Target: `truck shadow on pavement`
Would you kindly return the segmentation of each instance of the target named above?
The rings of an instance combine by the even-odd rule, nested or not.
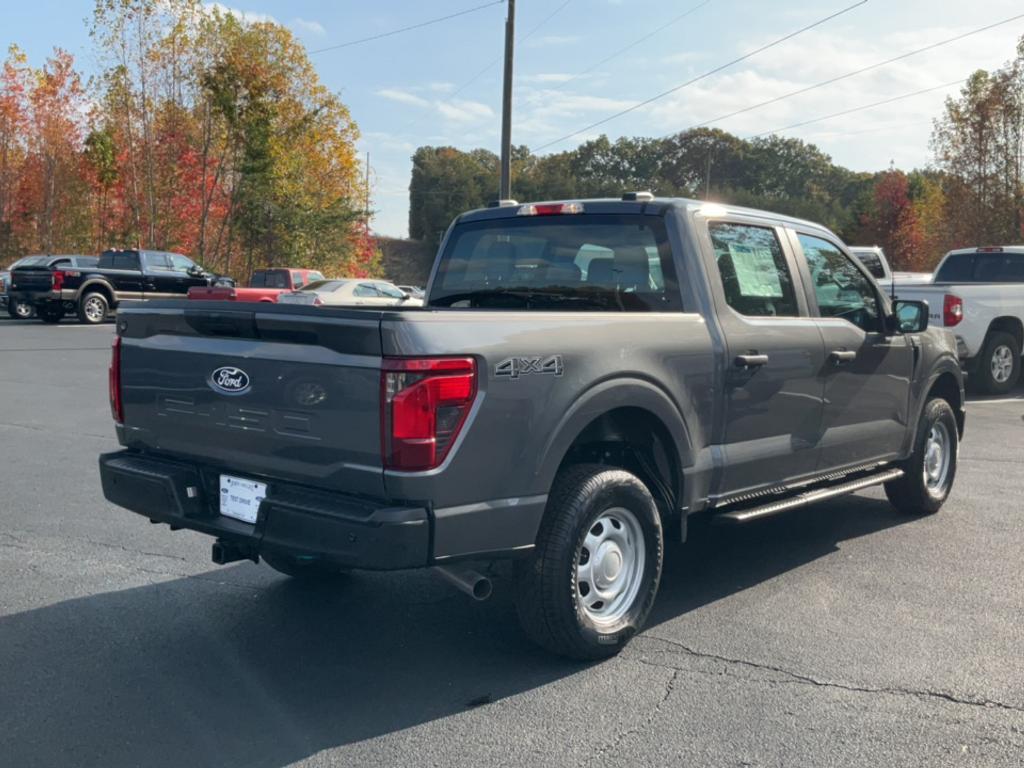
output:
[[[324,750],[396,732],[463,712],[468,708],[541,687],[586,668],[534,650],[518,629],[507,583],[498,583],[494,599],[476,604],[428,573],[357,574],[335,586],[302,587],[261,567],[243,564],[139,587],[74,599],[0,619],[0,750],[7,765],[146,766],[283,766]],[[693,524],[689,544],[669,544],[666,569],[651,625],[668,623],[681,615],[836,551],[842,542],[906,522],[881,499],[852,496],[744,528],[729,529]]]

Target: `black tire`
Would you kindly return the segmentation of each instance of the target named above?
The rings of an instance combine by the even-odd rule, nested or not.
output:
[[[562,472],[555,481],[532,555],[515,563],[516,602],[519,618],[524,631],[535,643],[558,655],[585,660],[606,658],[617,654],[643,626],[653,605],[659,586],[663,557],[663,537],[660,517],[649,490],[636,476],[624,470],[598,465],[576,465]],[[578,564],[584,556],[584,541],[610,513],[614,517],[616,508],[628,511],[642,534],[643,542],[635,550],[644,554],[643,565],[637,564],[635,572],[638,586],[632,599],[623,603],[623,613],[606,621],[597,621],[583,602],[587,593],[578,578]],[[624,601],[633,593],[631,589],[624,592]],[[617,556],[617,564],[629,561]]]
[[[84,324],[95,325],[103,323],[107,318],[109,314],[109,303],[104,295],[98,291],[93,291],[82,296],[79,301],[76,312],[79,321]]]
[[[275,570],[290,577],[304,581],[323,581],[342,578],[348,574],[348,570],[313,560],[306,560],[288,555],[277,553],[261,553],[260,558]]]
[[[56,324],[60,322],[64,315],[64,311],[63,306],[59,303],[52,303],[38,307],[36,313],[40,320],[48,324]]]
[[[889,500],[896,509],[905,514],[918,516],[932,514],[938,511],[950,493],[956,476],[959,438],[955,416],[950,404],[945,400],[937,398],[926,403],[915,438],[913,455],[903,463],[904,477],[885,484],[885,491]],[[933,485],[928,478],[928,445],[932,430],[937,427],[946,434],[946,447],[944,452],[948,465],[941,481]]]
[[[1012,334],[997,331],[989,334],[984,345],[982,352],[977,359],[974,374],[970,380],[977,383],[979,389],[987,394],[1004,395],[1011,391],[1019,379],[1021,366],[1020,344]],[[997,370],[1005,371],[1008,363],[1010,367],[1008,378],[1000,380],[1006,373],[997,374]]]
[[[8,306],[8,313],[11,318],[20,320],[31,318],[34,314],[34,306],[25,302],[19,302],[9,301]]]

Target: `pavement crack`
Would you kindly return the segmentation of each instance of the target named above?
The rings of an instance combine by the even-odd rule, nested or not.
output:
[[[88,543],[94,546],[120,550],[129,554],[168,559],[189,563],[190,559],[182,556],[172,555],[163,553],[138,550],[132,549],[120,544],[98,541],[90,539],[83,539]]]
[[[631,736],[638,735],[644,732],[653,724],[674,691],[677,680],[683,670],[676,668],[652,663],[640,658],[634,659],[642,664],[649,666],[672,670],[672,673],[666,682],[662,696],[655,704],[641,722],[616,734],[610,742],[597,748],[586,764],[591,764],[605,755],[616,750],[624,740]]]
[[[9,428],[18,429],[46,434],[54,434],[54,429],[49,426],[40,426],[9,422],[0,422],[0,428]],[[110,442],[116,439],[111,435],[100,435],[87,432],[75,432],[76,437],[87,437]]]
[[[1024,713],[1024,707],[990,699],[968,698],[941,691],[903,687],[882,687],[866,686],[820,679],[777,666],[695,650],[677,641],[655,635],[645,634],[636,639],[660,642],[679,650],[692,657],[714,661],[733,666],[740,666],[766,672],[772,672],[790,679],[773,682],[786,683],[794,683],[858,693],[904,696],[939,700],[959,705]],[[682,668],[666,664],[660,664],[647,660],[640,660],[644,663],[678,670]]]

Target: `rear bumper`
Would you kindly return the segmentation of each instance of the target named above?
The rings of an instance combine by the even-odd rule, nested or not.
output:
[[[104,495],[109,501],[155,521],[208,534],[252,549],[305,556],[350,568],[388,570],[422,567],[430,564],[430,520],[426,506],[395,506],[374,503],[341,494],[315,491],[286,483],[269,482],[267,498],[261,503],[255,525],[219,515],[219,472],[190,463],[146,456],[130,450],[100,455],[99,464]]]
[[[63,301],[62,295],[62,291],[13,291],[8,294],[10,300],[26,303],[36,306]]]

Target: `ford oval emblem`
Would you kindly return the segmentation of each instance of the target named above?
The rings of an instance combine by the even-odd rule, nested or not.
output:
[[[237,367],[225,366],[212,371],[209,381],[210,386],[217,391],[230,395],[237,395],[246,393],[250,388],[250,378],[246,372]]]

